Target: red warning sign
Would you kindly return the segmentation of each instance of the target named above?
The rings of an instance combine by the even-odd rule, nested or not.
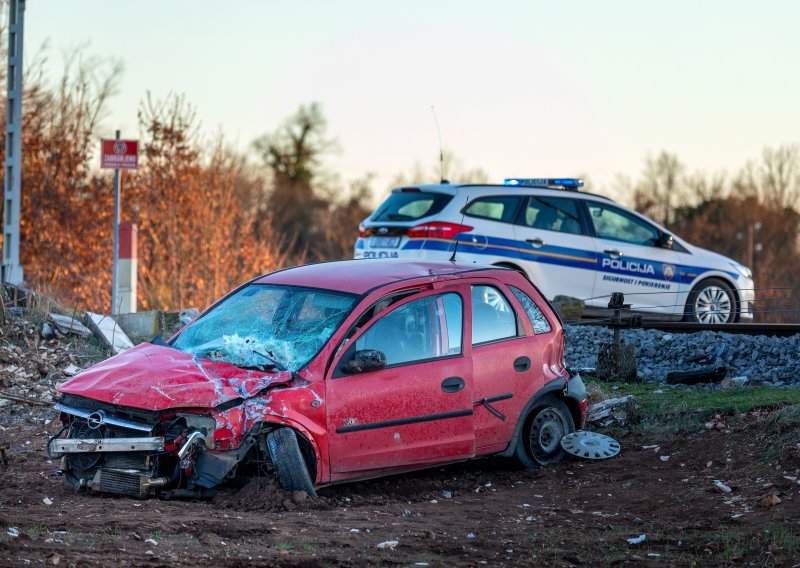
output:
[[[101,168],[112,169],[136,169],[138,166],[138,140],[101,139]]]

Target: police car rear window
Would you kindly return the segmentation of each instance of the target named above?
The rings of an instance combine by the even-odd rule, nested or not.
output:
[[[395,221],[412,221],[439,213],[449,202],[453,196],[445,194],[428,192],[418,192],[402,192],[392,193],[374,214],[371,220],[376,222]]]
[[[512,223],[521,199],[515,196],[494,196],[476,199],[464,209],[464,214],[473,217],[478,217],[508,223]]]

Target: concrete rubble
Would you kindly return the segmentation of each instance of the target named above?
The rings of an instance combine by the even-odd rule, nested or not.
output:
[[[587,423],[604,427],[612,425],[624,425],[631,421],[638,406],[638,404],[633,396],[625,396],[621,397],[607,399],[591,405],[588,410],[587,419]]]

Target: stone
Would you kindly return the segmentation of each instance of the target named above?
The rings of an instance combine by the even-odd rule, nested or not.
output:
[[[563,321],[577,321],[582,317],[585,307],[585,303],[581,300],[577,298],[561,295],[556,295],[552,302],[553,306]]]
[[[634,345],[622,342],[618,345],[611,343],[603,343],[600,347],[597,358],[597,364],[596,371],[599,379],[605,381],[639,382],[636,366],[636,357]]]

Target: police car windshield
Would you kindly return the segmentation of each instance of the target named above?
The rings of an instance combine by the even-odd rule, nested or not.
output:
[[[411,192],[393,192],[374,214],[371,220],[375,222],[400,221],[413,221],[421,218],[439,213],[452,198],[452,196],[440,193],[415,191]]]

